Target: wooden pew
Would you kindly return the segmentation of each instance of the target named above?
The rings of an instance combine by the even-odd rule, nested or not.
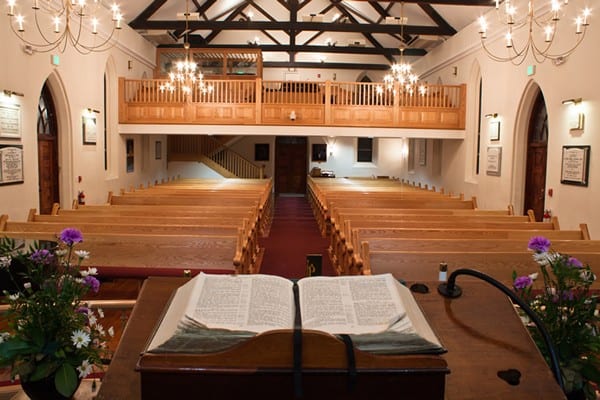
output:
[[[188,270],[197,272],[201,270],[235,273],[248,273],[252,271],[244,271],[244,264],[249,264],[249,260],[244,260],[239,235],[166,235],[140,234],[86,233],[84,237],[84,241],[79,248],[90,252],[90,258],[83,261],[82,265],[97,267],[101,278],[125,277],[144,278],[151,275],[172,275],[183,276],[183,271]],[[39,231],[35,232],[23,232],[3,231],[2,235],[17,239],[56,241],[56,233]]]
[[[333,264],[341,273],[351,266],[353,250],[357,243],[352,244],[350,241],[352,236],[351,232],[355,228],[385,229],[390,228],[419,229],[468,229],[491,230],[537,230],[541,231],[546,230],[559,230],[558,219],[554,218],[552,222],[530,222],[521,218],[517,218],[513,223],[509,218],[503,222],[496,221],[494,215],[490,221],[485,220],[485,216],[479,216],[478,220],[463,220],[458,216],[436,216],[439,217],[431,220],[421,220],[416,216],[417,218],[410,220],[376,220],[362,219],[348,220],[344,221],[344,228],[336,229],[331,232],[330,250]]]
[[[539,265],[533,260],[531,252],[527,250],[517,251],[446,252],[437,252],[433,249],[426,252],[420,251],[370,251],[368,242],[363,242],[362,250],[365,262],[361,273],[370,274],[392,273],[395,277],[409,281],[430,281],[438,279],[439,265],[442,261],[448,264],[448,274],[459,268],[470,268],[478,270],[495,278],[509,287],[512,287],[512,274],[515,270],[518,276],[539,272]],[[591,266],[600,265],[600,252],[573,252],[569,255],[576,257],[582,262]],[[600,289],[600,284],[597,279],[591,286],[595,289]],[[536,288],[540,286],[541,282],[537,282]]]

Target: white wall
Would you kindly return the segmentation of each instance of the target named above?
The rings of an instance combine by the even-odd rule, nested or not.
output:
[[[600,137],[597,133],[599,124],[597,116],[600,112],[600,76],[597,72],[600,58],[597,47],[600,42],[600,29],[592,21],[583,44],[561,65],[557,66],[550,61],[538,64],[530,57],[520,66],[492,61],[484,52],[479,43],[478,24],[472,24],[416,63],[415,67],[422,77],[430,82],[440,80],[445,84],[467,83],[469,91],[466,140],[461,143],[445,141],[443,153],[443,176],[439,179],[426,174],[419,177],[426,181],[440,181],[442,185],[455,191],[477,196],[481,208],[502,208],[512,203],[518,210],[523,208],[524,150],[528,111],[524,109],[532,87],[538,85],[545,99],[548,115],[549,138],[546,189],[553,189],[553,197],[546,192],[545,205],[558,217],[562,229],[577,229],[580,223],[587,223],[593,238],[600,239],[600,213],[596,212],[600,188],[597,182],[600,177],[600,164],[594,154],[600,150]],[[500,142],[489,141],[489,124],[483,120],[481,148],[481,171],[479,175],[470,175],[474,158],[471,147],[475,141],[476,99],[472,89],[476,83],[473,71],[480,67],[483,84],[482,113],[498,113],[501,119]],[[588,187],[561,184],[561,154],[563,145],[591,145],[591,155]],[[561,103],[563,99],[583,97],[585,113],[585,129],[581,131],[570,131],[567,124],[569,108]],[[501,176],[487,176],[485,163],[488,146],[502,146],[502,159]],[[583,0],[569,1],[569,8],[582,9],[585,5]],[[567,27],[559,33],[561,38],[573,38],[572,27]],[[527,75],[527,65],[535,65],[536,71],[532,77]],[[493,12],[488,17],[488,22],[495,18]],[[570,21],[574,19],[569,16],[562,21]],[[522,31],[514,41],[519,42]],[[502,46],[500,41],[492,46]]]
[[[125,138],[117,134],[117,77],[141,78],[143,74],[151,76],[155,58],[155,47],[126,26],[120,31],[118,45],[106,52],[81,55],[68,45],[62,54],[58,49],[48,53],[26,54],[22,49],[22,42],[13,35],[4,17],[0,27],[0,53],[6,58],[0,67],[0,89],[22,93],[23,97],[11,97],[11,101],[17,101],[21,110],[21,139],[0,138],[0,144],[23,145],[24,169],[24,183],[0,186],[0,213],[7,214],[11,220],[23,220],[29,208],[38,208],[37,113],[38,100],[44,83],[48,79],[56,105],[59,123],[59,157],[61,206],[69,209],[79,190],[85,191],[87,203],[101,203],[106,201],[108,190],[115,191],[166,177],[166,140],[162,136],[163,154],[159,160],[155,156],[154,138],[132,137],[135,142],[135,167],[133,172],[125,172]],[[96,145],[83,145],[82,134],[82,113],[87,108],[98,109],[98,140]],[[108,103],[109,169],[104,169],[104,132],[103,79],[108,72],[110,94]],[[58,55],[60,62],[58,66],[51,65],[50,54]]]
[[[374,143],[374,158],[373,163],[356,163],[356,137],[326,137],[310,136],[308,140],[307,155],[308,165],[307,174],[314,167],[333,171],[337,177],[363,177],[382,176],[399,177],[405,167],[406,157],[404,149],[405,139],[383,138],[375,138]],[[256,165],[265,165],[265,177],[273,177],[275,158],[275,136],[240,136],[232,143],[228,144],[232,149]],[[168,176],[175,176],[179,175],[183,178],[217,178],[221,176],[200,163],[170,162],[168,168]],[[327,160],[323,162],[311,162],[311,148],[314,143],[327,144]],[[268,161],[254,161],[255,143],[264,143],[269,144],[270,157]]]

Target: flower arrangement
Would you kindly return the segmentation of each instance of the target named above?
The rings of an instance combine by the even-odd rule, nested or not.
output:
[[[553,251],[549,239],[538,236],[530,239],[528,247],[533,253],[533,257],[540,268],[540,272],[525,276],[518,276],[513,272],[514,288],[517,293],[542,320],[555,346],[563,378],[565,393],[577,393],[581,399],[596,399],[595,387],[600,383],[600,337],[597,330],[599,318],[597,309],[598,301],[597,295],[589,289],[596,278],[589,267],[573,257]],[[548,351],[539,332],[534,325],[528,324],[532,337],[549,363]],[[544,285],[538,290],[534,289],[534,281],[541,275]]]
[[[0,238],[0,269],[8,271],[13,288],[4,291],[4,300],[9,306],[5,316],[8,323],[8,332],[0,333],[0,366],[10,366],[12,379],[18,376],[22,384],[54,378],[55,390],[66,398],[71,397],[78,387],[80,380],[90,374],[96,366],[101,366],[106,347],[106,336],[114,334],[113,327],[105,330],[99,321],[103,314],[101,308],[95,312],[84,303],[84,296],[90,292],[97,293],[100,285],[94,268],[81,269],[81,262],[90,256],[86,250],[75,250],[75,245],[83,241],[82,232],[73,228],[65,228],[58,237],[58,244],[51,248],[43,248],[36,241],[26,253],[17,248],[15,241],[8,238]],[[22,271],[17,271],[10,266],[22,265]]]

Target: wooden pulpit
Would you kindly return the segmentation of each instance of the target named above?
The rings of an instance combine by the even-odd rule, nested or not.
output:
[[[375,355],[355,349],[348,356],[346,344],[332,335],[317,331],[303,331],[301,343],[302,362],[300,368],[294,368],[294,333],[290,330],[279,330],[261,334],[226,351],[206,354],[192,354],[178,353],[164,354],[142,353],[137,366],[141,376],[141,396],[143,400],[164,399],[184,388],[191,393],[198,393],[202,399],[251,398],[266,400],[292,399],[296,397],[306,399],[361,399],[370,398],[384,388],[397,388],[403,399],[444,400],[445,375],[449,372],[446,361],[438,355]]]

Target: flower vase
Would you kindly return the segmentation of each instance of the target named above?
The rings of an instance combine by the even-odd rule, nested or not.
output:
[[[21,386],[25,394],[32,400],[65,400],[72,399],[74,396],[66,397],[64,396],[57,391],[54,380],[54,374],[43,379],[36,381],[21,382]]]

